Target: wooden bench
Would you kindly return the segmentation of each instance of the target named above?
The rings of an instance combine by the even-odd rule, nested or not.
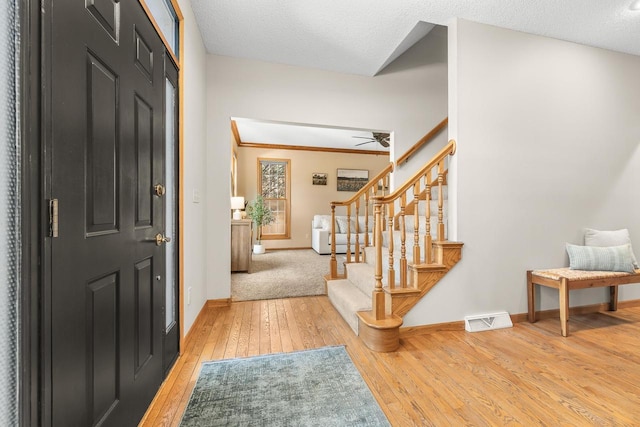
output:
[[[636,270],[635,273],[573,270],[566,268],[558,268],[556,269],[527,271],[528,313],[528,320],[532,323],[536,321],[535,298],[535,285],[543,286],[558,289],[559,295],[559,305],[561,329],[562,336],[568,336],[568,330],[567,323],[569,319],[569,290],[603,287],[609,287],[610,294],[609,311],[616,311],[618,300],[618,285],[640,283],[640,270]]]

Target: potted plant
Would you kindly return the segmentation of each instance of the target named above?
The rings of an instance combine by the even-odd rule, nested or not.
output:
[[[258,195],[247,207],[246,211],[248,216],[252,219],[256,226],[256,243],[253,250],[254,254],[263,254],[265,251],[264,247],[261,243],[262,227],[263,226],[270,224],[276,220],[271,209],[265,205],[262,195]]]

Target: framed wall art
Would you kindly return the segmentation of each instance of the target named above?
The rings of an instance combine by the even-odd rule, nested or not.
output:
[[[337,191],[344,191],[355,192],[359,190],[368,182],[369,178],[369,170],[347,169],[337,169]]]
[[[312,184],[315,185],[327,185],[328,174],[326,173],[313,173],[312,176]]]

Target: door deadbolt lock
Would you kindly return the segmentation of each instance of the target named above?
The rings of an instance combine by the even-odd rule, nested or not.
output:
[[[161,246],[163,243],[167,243],[171,242],[172,239],[169,237],[164,236],[162,233],[158,233],[155,237],[155,241],[157,246]]]
[[[164,186],[160,184],[156,184],[154,187],[155,194],[159,197],[162,197],[165,193],[166,195],[166,190]]]

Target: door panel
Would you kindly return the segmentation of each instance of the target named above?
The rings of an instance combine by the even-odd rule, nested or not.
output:
[[[114,273],[88,284],[87,289],[87,303],[90,308],[87,312],[87,325],[92,325],[88,331],[87,341],[90,343],[89,356],[91,367],[91,373],[90,377],[93,381],[89,400],[93,410],[93,420],[100,420],[112,408],[118,403],[119,391],[118,373],[119,369],[118,328],[118,274]]]
[[[135,99],[134,117],[136,158],[137,183],[136,192],[136,227],[140,227],[151,226],[153,215],[152,211],[153,203],[152,183],[153,173],[153,143],[152,139],[153,135],[153,112],[151,107],[137,95]]]
[[[165,247],[156,245],[154,235],[164,233],[163,200],[153,194],[153,184],[164,182],[163,123],[164,72],[161,66],[154,66],[154,58],[163,58],[165,47],[137,1],[89,0],[83,1],[47,0],[50,38],[50,86],[45,91],[50,107],[50,117],[45,118],[51,130],[44,147],[50,168],[50,198],[59,199],[59,237],[48,239],[51,276],[50,318],[45,333],[50,335],[50,367],[47,401],[53,426],[136,425],[163,380],[163,343],[165,267]]]
[[[118,173],[119,155],[118,146],[117,95],[118,83],[117,78],[107,67],[91,54],[89,54],[87,72],[88,99],[87,104],[87,128],[85,178],[87,184],[85,188],[87,237],[108,232],[117,232],[118,224],[117,217],[119,213],[118,204]]]
[[[154,325],[153,321],[154,315],[154,301],[153,297],[154,291],[152,260],[150,258],[136,264],[135,297],[135,328],[136,334],[134,343],[135,359],[135,363],[134,367],[136,376],[141,369],[153,356]]]
[[[114,0],[86,0],[86,5],[87,9],[94,17],[106,32],[117,42],[119,33],[118,31],[120,19],[119,12],[120,14],[119,2]]]
[[[153,56],[151,50],[140,34],[136,30],[135,34],[136,52],[136,64],[141,72],[151,81],[153,72]]]

